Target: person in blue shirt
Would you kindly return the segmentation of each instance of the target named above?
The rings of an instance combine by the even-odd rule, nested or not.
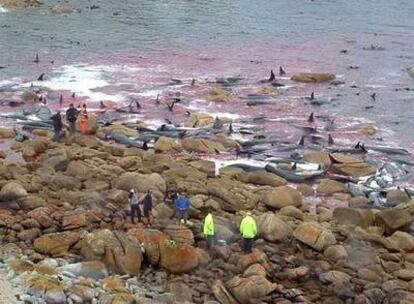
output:
[[[177,218],[179,222],[180,225],[181,223],[181,221],[183,218],[185,226],[187,224],[188,216],[189,209],[191,205],[191,201],[181,193],[178,193],[178,196],[175,201],[176,215]]]

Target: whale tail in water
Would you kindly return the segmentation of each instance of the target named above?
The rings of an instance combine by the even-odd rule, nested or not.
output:
[[[313,100],[315,99],[314,92],[312,92],[310,96],[310,99]]]
[[[39,81],[43,81],[44,79],[44,73],[43,73],[36,79]]]
[[[370,97],[374,100],[372,101],[376,101],[376,93],[371,94]]]
[[[309,117],[308,120],[308,122],[314,122],[314,113],[312,112]]]
[[[270,72],[270,76],[268,81],[271,82],[275,80],[275,75],[272,69]]]
[[[286,73],[283,68],[284,67],[279,67],[279,76],[282,76],[286,74]]]
[[[175,100],[171,102],[172,103],[167,104],[168,109],[171,113],[172,112],[175,104],[176,103],[178,102]]]
[[[234,133],[234,129],[233,128],[232,123],[229,124],[229,128],[228,132],[229,134],[233,134]]]
[[[328,143],[329,145],[333,145],[334,144],[334,140],[332,136],[330,135],[332,134],[328,134]]]
[[[36,53],[35,60],[32,62],[36,63],[39,63],[40,62],[38,53]]]
[[[300,146],[304,146],[305,144],[305,137],[303,134],[298,144]]]

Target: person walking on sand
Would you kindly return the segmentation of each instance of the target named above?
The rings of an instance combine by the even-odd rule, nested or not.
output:
[[[243,239],[243,249],[245,254],[253,252],[252,251],[253,241],[257,233],[257,228],[256,223],[252,216],[251,217],[251,212],[247,212],[245,217],[242,220],[240,226],[240,232]]]
[[[78,115],[78,111],[74,106],[72,103],[69,106],[68,110],[66,112],[66,119],[68,122],[69,126],[69,130],[70,134],[74,134],[76,130],[76,122]]]
[[[129,199],[131,215],[131,221],[134,225],[135,221],[134,219],[136,215],[139,223],[141,220],[141,211],[139,207],[138,201],[137,190],[138,189],[135,188],[131,189],[129,195]]]
[[[83,105],[80,111],[80,119],[81,117],[80,125],[81,133],[84,135],[88,134],[88,114],[86,108],[87,108],[85,103]]]
[[[54,132],[53,141],[57,142],[60,141],[61,137],[61,132],[63,127],[62,118],[59,110],[58,112],[51,117],[53,122]]]
[[[144,220],[144,225],[148,227],[152,225],[153,221],[152,211],[153,203],[153,199],[152,190],[149,189],[145,195],[140,199],[140,203],[142,200]]]
[[[184,220],[184,224],[186,225],[187,224],[188,216],[189,209],[191,205],[191,201],[181,193],[179,191],[177,199],[175,200],[176,216],[178,220],[179,224],[181,224],[181,221]]]
[[[206,241],[208,252],[209,250],[210,252],[214,245],[215,233],[214,220],[213,215],[211,211],[209,211],[204,220],[204,223],[203,232],[206,238]]]

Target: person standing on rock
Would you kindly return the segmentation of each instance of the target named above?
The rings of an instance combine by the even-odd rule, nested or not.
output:
[[[184,224],[186,225],[187,224],[188,216],[189,209],[191,205],[191,201],[181,193],[178,193],[178,196],[176,200],[175,201],[176,215],[180,225],[181,223],[181,221],[184,220]]]
[[[137,189],[134,188],[130,190],[129,198],[131,215],[131,222],[135,224],[135,220],[134,219],[136,215],[138,219],[138,222],[141,222],[141,211],[139,207],[138,195],[137,194]]]
[[[51,117],[53,122],[54,132],[53,141],[57,141],[56,142],[60,141],[61,137],[61,132],[63,127],[62,118],[59,110],[58,112]]]
[[[73,104],[70,104],[68,109],[66,112],[66,120],[68,121],[69,127],[69,132],[72,134],[74,134],[76,129],[76,122],[78,115],[78,111],[74,106]]]
[[[88,134],[88,114],[86,108],[86,104],[83,104],[82,108],[80,111],[80,119],[81,117],[80,125],[81,133],[84,135]]]
[[[240,232],[243,239],[243,249],[245,254],[253,252],[252,251],[253,241],[257,233],[257,228],[256,223],[252,216],[251,217],[251,212],[247,212],[245,217],[242,220],[240,226]]]
[[[140,203],[142,200],[143,208],[143,212],[145,220],[144,221],[145,226],[149,227],[150,226],[152,225],[153,221],[152,211],[153,203],[153,199],[152,190],[149,189],[145,195],[140,199]]]
[[[214,221],[212,212],[210,210],[204,220],[204,223],[203,232],[206,238],[207,248],[210,252],[214,245],[215,233]]]

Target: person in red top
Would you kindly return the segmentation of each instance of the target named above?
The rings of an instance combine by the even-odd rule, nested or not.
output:
[[[83,104],[82,108],[80,112],[80,116],[81,120],[80,121],[80,125],[81,133],[84,134],[88,134],[88,123],[87,125],[88,116],[86,108],[86,104]]]

